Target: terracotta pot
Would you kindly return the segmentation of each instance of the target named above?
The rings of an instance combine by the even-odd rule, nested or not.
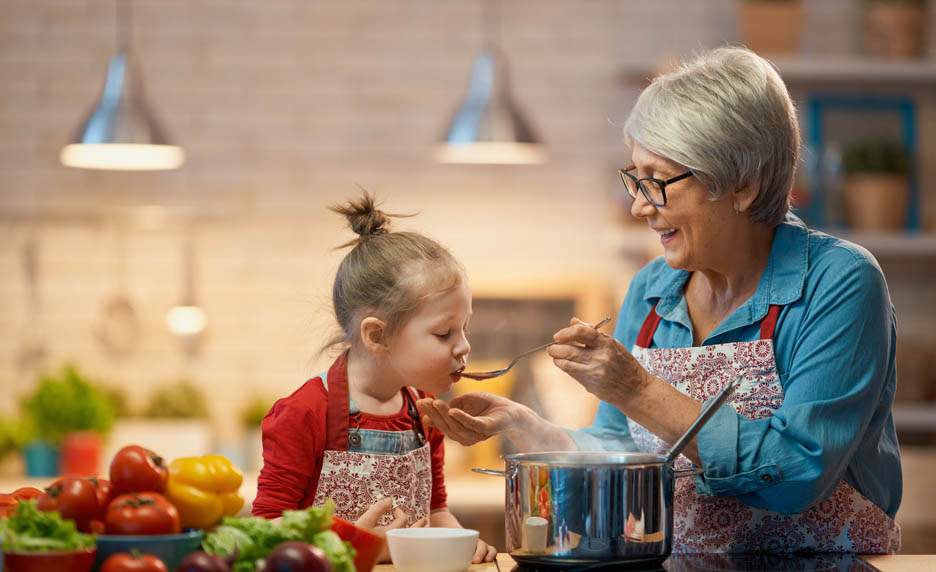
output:
[[[906,224],[909,196],[909,180],[903,175],[868,173],[846,176],[843,182],[842,193],[848,222],[854,229],[881,231],[902,229]]]
[[[739,20],[742,42],[751,50],[764,55],[794,55],[799,52],[804,19],[804,7],[801,1],[780,2],[765,0],[740,0],[739,5]]]
[[[98,433],[91,431],[80,431],[66,434],[62,444],[60,464],[60,470],[63,475],[76,476],[95,476],[99,474],[102,440]]]
[[[864,11],[865,49],[867,56],[898,59],[911,58],[919,58],[923,56],[926,18],[925,6],[894,2],[892,3],[875,3],[866,5]]]

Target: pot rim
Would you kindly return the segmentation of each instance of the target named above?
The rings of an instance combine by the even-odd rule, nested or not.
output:
[[[508,454],[503,456],[504,461],[512,461],[524,464],[533,464],[570,467],[583,467],[590,466],[611,467],[665,465],[666,456],[649,453],[635,452],[579,451],[549,451],[545,452]]]

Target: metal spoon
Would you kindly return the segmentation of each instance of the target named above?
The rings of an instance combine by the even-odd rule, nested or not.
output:
[[[504,368],[496,370],[484,372],[472,372],[474,373],[464,372],[460,376],[475,380],[486,380],[495,378],[505,374],[516,365],[519,360],[524,357],[555,344],[556,342],[553,341],[531,349],[518,355]],[[610,321],[611,317],[607,317],[593,326],[596,330]]]

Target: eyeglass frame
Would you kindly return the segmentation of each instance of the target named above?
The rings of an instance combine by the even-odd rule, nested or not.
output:
[[[636,194],[631,194],[630,188],[625,177],[633,181],[641,192],[648,202],[657,207],[665,206],[667,202],[667,198],[665,189],[667,185],[680,181],[696,174],[691,170],[666,180],[659,179],[651,177],[638,178],[627,171],[637,168],[634,164],[625,169],[619,169],[619,174],[628,194],[631,198],[636,199]],[[659,185],[663,199],[660,204],[651,199],[648,192],[643,185],[643,181],[651,181]]]

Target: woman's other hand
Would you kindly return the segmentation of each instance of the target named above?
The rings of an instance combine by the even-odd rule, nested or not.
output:
[[[629,403],[648,386],[652,378],[629,352],[616,339],[597,330],[591,325],[573,317],[569,325],[552,336],[557,345],[550,346],[547,351],[554,361],[555,365],[575,379],[588,391],[603,401],[620,406]]]
[[[523,407],[507,398],[484,392],[466,394],[453,398],[448,405],[443,400],[426,398],[417,401],[417,406],[422,416],[423,422],[441,430],[450,438],[462,445],[469,446],[504,432],[510,428],[511,419],[516,415],[512,413],[516,408]]]

